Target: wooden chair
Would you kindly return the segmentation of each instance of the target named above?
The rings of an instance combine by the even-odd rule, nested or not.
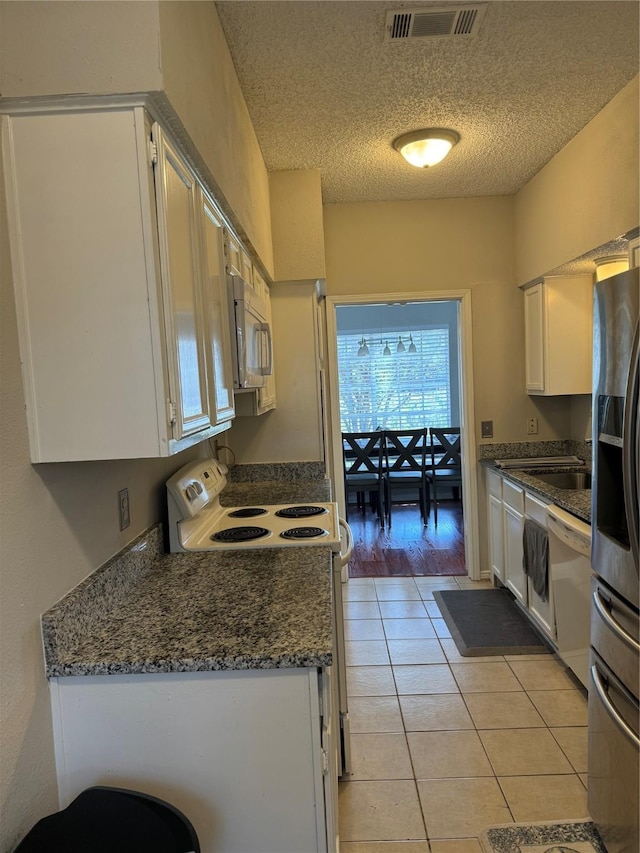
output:
[[[443,484],[456,490],[462,489],[462,469],[460,431],[460,427],[449,427],[445,428],[429,428],[431,465],[425,476],[429,485],[427,500],[427,516],[430,509],[431,499],[434,506],[434,520],[437,527],[438,488]]]
[[[383,432],[379,430],[374,432],[342,433],[345,500],[345,507],[348,521],[349,493],[355,491],[357,495],[357,505],[364,510],[366,506],[365,495],[369,494],[374,509],[377,513],[381,526],[384,526],[384,487],[382,471],[384,436]]]
[[[421,517],[425,525],[427,521],[427,498],[428,484],[426,480],[427,469],[426,464],[427,434],[426,428],[410,430],[385,430],[384,450],[385,458],[384,476],[386,515],[391,526],[393,489],[418,488]]]

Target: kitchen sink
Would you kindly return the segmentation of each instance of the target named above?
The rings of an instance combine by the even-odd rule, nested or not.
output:
[[[572,490],[591,489],[591,472],[562,472],[541,473],[533,475],[538,479],[547,484],[560,489]]]

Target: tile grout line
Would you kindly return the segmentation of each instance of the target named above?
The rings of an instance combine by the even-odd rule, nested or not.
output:
[[[394,640],[403,640],[408,643],[412,641],[425,639],[431,641],[436,640],[444,657],[446,665],[458,689],[458,693],[453,695],[460,695],[464,706],[472,724],[474,733],[480,741],[483,753],[487,760],[493,776],[481,778],[495,778],[503,801],[512,821],[516,823],[513,808],[509,803],[504,787],[494,765],[480,736],[480,732],[486,730],[479,727],[472,715],[466,698],[467,694],[463,693],[462,685],[456,676],[452,665],[454,661],[448,658],[442,642],[445,638],[438,636],[432,620],[439,618],[426,610],[426,604],[428,600],[422,597],[427,590],[422,590],[415,584],[404,584],[399,588],[410,589],[415,585],[420,597],[419,601],[426,612],[420,618],[429,620],[429,624],[436,636],[424,638],[406,637],[388,637],[384,622],[393,619],[398,619],[405,621],[406,617],[399,617],[394,614],[387,617],[383,615],[380,604],[384,602],[403,601],[416,601],[416,599],[397,599],[379,598],[377,594],[394,583],[380,584],[380,590],[374,581],[375,602],[379,615],[370,621],[378,622],[380,627],[385,646],[388,663],[381,665],[390,667],[393,681],[394,697],[399,711],[402,728],[403,739],[408,755],[413,776],[413,780],[429,849],[431,850],[428,826],[418,788],[418,775],[409,743],[407,727],[407,723],[400,699],[404,694],[400,694],[396,674],[396,668],[407,664],[394,664],[389,643]],[[526,687],[523,678],[518,676],[514,664],[518,664],[518,660],[510,661],[503,656],[499,656],[499,662],[507,663],[509,672],[520,688],[517,693],[525,696],[537,713],[542,722],[540,726],[527,726],[522,729],[545,729],[551,734],[552,740],[566,760],[571,770],[564,773],[550,774],[560,776],[574,776],[578,781],[582,789],[586,788],[575,766],[567,753],[551,730],[551,726],[542,715],[533,701]],[[553,687],[547,692],[551,693],[557,690],[564,690],[575,689],[570,685],[563,687]],[[521,774],[509,774],[515,776],[529,775],[542,776],[549,774]],[[405,694],[409,696],[432,695],[444,695],[442,694]],[[427,731],[467,731],[465,730],[435,730],[431,729]],[[559,664],[557,656],[553,655],[552,659]],[[489,689],[480,692],[501,692]],[[584,726],[571,726],[571,728],[584,728]],[[558,728],[567,728],[568,726],[557,725]],[[358,666],[367,667],[366,663]],[[425,663],[421,665],[427,666],[431,664]],[[477,778],[475,777],[459,777],[463,778]],[[540,691],[544,688],[536,688]],[[491,728],[485,731],[493,731]]]

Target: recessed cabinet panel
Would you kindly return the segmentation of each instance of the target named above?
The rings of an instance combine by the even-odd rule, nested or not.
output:
[[[527,606],[527,578],[522,567],[524,518],[523,514],[505,503],[504,508],[504,521],[505,543],[504,566],[505,584],[523,605]]]
[[[200,286],[196,253],[195,202],[196,181],[176,152],[164,138],[156,124],[153,137],[158,144],[158,162],[156,172],[156,188],[158,196],[158,215],[161,226],[160,254],[165,294],[165,320],[168,326],[167,339],[175,343],[170,358],[174,371],[172,386],[172,401],[176,407],[175,439],[210,426],[211,422],[207,392],[205,360],[203,345],[203,308],[199,299]]]
[[[154,371],[154,361],[162,346],[160,327],[150,327],[149,312],[159,312],[153,252],[145,252],[145,237],[156,225],[151,221],[152,199],[145,166],[140,170],[138,156],[145,132],[142,111],[117,110],[94,114],[78,113],[21,115],[3,118],[3,141],[11,251],[31,459],[34,463],[167,455],[167,447],[158,425],[158,410],[165,412],[162,373]]]
[[[491,493],[488,499],[489,529],[489,545],[490,565],[491,573],[503,582],[504,576],[503,514],[503,502]]]
[[[215,423],[220,423],[234,417],[233,375],[226,280],[223,251],[223,230],[221,221],[215,209],[204,194],[200,190],[200,205],[203,236],[206,316],[209,324],[207,339],[211,351],[209,361],[213,370],[213,406]]]
[[[526,391],[544,392],[544,312],[542,284],[537,284],[525,291],[525,340],[526,356],[525,360],[526,370]]]

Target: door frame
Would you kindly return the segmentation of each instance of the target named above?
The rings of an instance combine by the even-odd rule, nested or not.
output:
[[[339,378],[338,371],[336,307],[363,304],[372,305],[407,302],[457,301],[459,305],[458,326],[461,440],[464,464],[462,472],[463,486],[462,496],[464,523],[465,560],[468,578],[480,581],[478,494],[473,381],[472,316],[472,292],[469,288],[460,290],[401,293],[379,293],[363,295],[327,296],[327,332],[328,400],[331,440],[327,442],[329,472],[334,486],[334,498],[338,503],[341,515],[345,517],[345,503],[340,421],[339,414]]]

